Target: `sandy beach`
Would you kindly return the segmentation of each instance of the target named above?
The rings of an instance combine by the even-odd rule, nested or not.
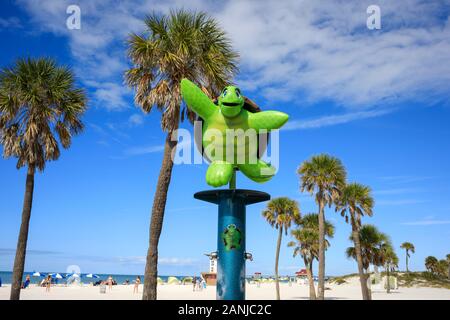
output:
[[[111,291],[107,290],[104,294],[100,293],[100,289],[91,285],[87,285],[70,287],[56,286],[52,287],[50,292],[45,292],[45,288],[37,287],[34,285],[21,291],[21,299],[26,300],[140,300],[142,296],[142,284],[140,287],[139,294],[133,294],[133,285],[115,285]],[[375,291],[372,296],[374,300],[450,300],[450,290],[446,289],[426,287],[401,287],[390,293]],[[165,300],[215,300],[215,286],[210,286],[202,291],[193,291],[192,285],[166,285],[158,285],[158,299]],[[352,278],[345,284],[327,284],[326,299],[347,300],[361,300],[361,295],[360,288],[356,278]],[[248,284],[246,291],[246,300],[270,300],[275,299],[275,283],[266,283],[258,287],[254,284]],[[286,300],[303,300],[308,299],[308,286],[294,283],[290,286],[286,283],[281,283],[281,299]],[[3,300],[9,299],[10,289],[10,285],[4,285],[0,290],[0,299]]]

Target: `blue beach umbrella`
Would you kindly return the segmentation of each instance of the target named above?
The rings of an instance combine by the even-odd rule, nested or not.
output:
[[[89,274],[87,274],[86,277],[89,278],[97,278],[95,279],[100,278],[99,276],[91,273]]]

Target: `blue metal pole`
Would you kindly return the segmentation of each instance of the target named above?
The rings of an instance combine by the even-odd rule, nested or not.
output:
[[[218,300],[245,300],[245,227],[246,209],[244,199],[240,197],[235,197],[230,193],[225,193],[220,195],[218,219],[218,267],[216,296]]]
[[[198,192],[193,196],[197,199],[218,204],[218,257],[217,261],[218,265],[216,293],[217,300],[245,300],[245,246],[246,240],[245,235],[246,205],[266,201],[270,199],[270,195],[266,193],[252,190],[234,189],[226,190],[213,190]]]

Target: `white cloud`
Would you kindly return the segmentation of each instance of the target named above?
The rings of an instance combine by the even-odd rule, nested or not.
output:
[[[363,111],[348,113],[340,115],[333,115],[320,117],[315,119],[295,120],[288,122],[283,128],[283,130],[312,129],[313,129],[347,123],[352,121],[378,117],[386,114],[392,112],[392,110],[384,109],[386,110],[377,110]]]
[[[376,205],[393,206],[408,205],[419,204],[427,202],[427,201],[422,200],[418,199],[396,199],[394,200],[382,200],[376,201]]]
[[[125,150],[125,155],[129,156],[133,156],[149,154],[153,153],[162,152],[164,149],[164,145],[154,145],[150,146],[146,146],[132,147]]]
[[[418,226],[437,225],[443,225],[450,224],[450,220],[424,220],[420,221],[417,221],[401,223],[404,225],[412,225]]]
[[[440,21],[437,17],[444,12],[448,14],[443,6],[416,1],[401,2],[395,1],[379,1],[382,13],[382,31],[369,31],[366,27],[366,8],[372,1],[284,1],[282,5],[277,1],[238,2],[232,0],[217,16],[231,35],[242,56],[242,64],[245,68],[242,77],[250,84],[249,89],[257,89],[270,100],[277,100],[281,98],[313,102],[324,99],[330,99],[350,109],[375,107],[381,102],[394,102],[419,99],[424,92],[432,103],[448,97],[450,62],[450,27],[447,21]]]
[[[167,257],[166,257],[160,257],[158,260],[158,264],[163,265],[178,266],[182,266],[193,265],[198,262],[198,260],[190,258]],[[120,263],[131,264],[145,264],[146,262],[146,257],[144,256],[131,256],[129,257],[118,257],[117,259]]]
[[[379,177],[379,179],[391,184],[406,184],[428,180],[435,178],[436,177],[430,176],[424,176],[404,175],[397,175],[393,176],[383,176]]]
[[[164,145],[152,145],[148,146],[138,146],[127,148],[124,152],[125,156],[135,156],[149,154],[160,152],[164,151]],[[177,150],[180,150],[180,148],[188,147],[191,148],[195,148],[193,145],[194,141],[190,139],[185,139],[187,140],[181,140],[183,141],[177,143]]]
[[[138,126],[144,123],[144,117],[140,114],[136,114],[138,113],[131,115],[128,120],[128,124],[131,126]]]
[[[107,82],[101,83],[90,81],[84,82],[90,85],[95,89],[93,94],[98,106],[104,108],[108,110],[122,110],[130,107],[128,102],[126,100],[126,95],[130,93],[130,90],[122,85],[112,82]]]
[[[21,21],[17,17],[13,17],[3,18],[0,17],[0,29],[6,29],[21,28],[23,27]]]
[[[20,1],[41,31],[50,31],[67,37],[71,51],[76,61],[76,69],[83,81],[94,81],[89,84],[95,91],[95,99],[100,99],[100,104],[113,110],[120,110],[126,107],[125,100],[132,96],[132,92],[117,89],[123,87],[122,73],[126,66],[125,46],[124,41],[130,32],[143,30],[142,18],[151,11],[166,12],[170,9],[182,7],[206,11],[216,17],[232,39],[234,47],[241,53],[241,73],[237,82],[251,94],[257,91],[269,101],[289,101],[303,105],[329,99],[348,110],[348,114],[313,119],[307,124],[296,123],[300,129],[340,123],[381,115],[385,111],[379,107],[414,100],[428,105],[448,101],[450,94],[450,26],[447,7],[444,2],[433,2],[417,0],[397,1],[380,0],[377,4],[381,7],[382,30],[370,31],[366,28],[367,6],[372,4],[372,0],[352,1],[311,1],[287,0],[282,3],[276,0],[211,2],[203,1],[130,1],[124,2],[92,0],[79,2],[82,15],[82,29],[69,31],[65,28],[66,8],[71,1],[67,0],[57,1],[44,0]]]
[[[165,258],[163,257],[158,259],[158,263],[162,265],[174,265],[183,266],[196,264],[198,261],[197,259],[187,258]]]
[[[394,188],[392,189],[376,190],[372,192],[376,195],[393,195],[406,194],[422,192],[424,191],[422,189],[414,188]]]

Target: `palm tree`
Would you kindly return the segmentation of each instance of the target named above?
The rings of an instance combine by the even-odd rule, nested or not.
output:
[[[47,161],[56,160],[60,157],[59,143],[65,149],[70,147],[72,136],[81,132],[84,127],[80,119],[86,108],[86,96],[83,90],[76,87],[73,73],[69,68],[57,65],[54,60],[46,58],[37,59],[18,59],[12,67],[4,68],[0,71],[0,141],[3,146],[3,157],[17,157],[17,169],[27,166],[27,173],[21,223],[14,263],[10,299],[15,300],[20,299],[20,288],[23,275],[33,197],[34,183],[34,177],[36,170],[43,171]]]
[[[394,271],[398,266],[398,261],[399,261],[398,257],[395,252],[393,247],[389,240],[385,242],[380,246],[380,252],[381,262],[384,266],[386,271],[386,278],[387,276],[386,287],[387,293],[390,293],[390,272]]]
[[[128,54],[133,65],[126,73],[126,83],[135,89],[135,103],[146,113],[150,113],[154,106],[162,112],[161,127],[167,134],[165,142],[163,158],[153,202],[150,226],[150,236],[145,271],[143,300],[156,299],[158,249],[158,245],[163,223],[167,195],[172,173],[173,163],[172,155],[177,145],[177,131],[180,122],[186,117],[193,123],[196,115],[184,106],[182,109],[182,98],[180,92],[180,83],[183,78],[187,78],[201,86],[211,97],[217,95],[237,71],[236,63],[238,55],[232,50],[230,42],[215,20],[202,13],[189,12],[184,10],[173,11],[168,15],[162,15],[152,14],[145,19],[147,33],[142,35],[133,34],[130,36]]]
[[[364,215],[372,216],[372,210],[374,205],[374,201],[369,187],[356,183],[350,183],[344,187],[338,204],[336,207],[336,211],[340,211],[342,216],[345,216],[347,222],[349,213],[352,229],[352,235],[355,248],[356,259],[357,261],[363,300],[370,300],[370,293],[367,284],[367,275],[364,274],[364,269],[361,251],[361,246],[359,233],[361,226],[361,217]]]
[[[436,257],[432,256],[427,256],[425,260],[425,266],[427,270],[428,271],[434,274],[437,270],[438,260]]]
[[[438,261],[437,268],[437,272],[439,276],[445,277],[449,276],[447,274],[447,272],[449,268],[449,263],[446,259],[442,259]]]
[[[363,267],[366,273],[366,277],[370,265],[379,266],[380,264],[380,254],[379,250],[380,246],[388,240],[388,236],[380,231],[373,225],[367,224],[363,224],[359,231],[359,239],[361,248],[361,252]],[[354,246],[347,248],[346,253],[347,257],[357,260],[356,251]],[[350,235],[349,240],[353,242],[353,231]]]
[[[276,252],[275,265],[276,296],[276,300],[280,300],[279,278],[278,274],[278,270],[279,256],[282,237],[283,231],[287,234],[288,229],[290,228],[292,223],[298,223],[300,220],[300,210],[297,202],[288,198],[284,197],[272,199],[267,205],[267,207],[262,213],[263,217],[265,218],[270,225],[279,231],[278,236]]]
[[[303,216],[301,219],[297,229],[291,231],[292,236],[297,240],[288,243],[288,247],[294,247],[293,257],[300,255],[303,259],[307,274],[310,292],[309,294],[311,300],[316,300],[316,295],[313,277],[313,261],[318,259],[319,238],[318,225],[319,219],[317,214],[314,213]],[[327,221],[325,221],[325,231],[326,237],[331,238],[334,236],[334,225]],[[328,240],[325,241],[327,249],[330,245]]]
[[[405,249],[406,253],[406,272],[409,272],[408,264],[408,260],[410,256],[409,252],[414,253],[415,253],[415,248],[413,244],[409,242],[404,242],[400,247],[400,248]]]
[[[448,267],[447,273],[448,279],[449,281],[450,279],[450,253],[446,255],[445,258],[447,259]]]
[[[315,194],[315,199],[318,206],[319,224],[319,251],[318,255],[319,265],[318,299],[323,301],[324,297],[325,265],[325,215],[324,211],[325,207],[336,203],[345,184],[346,176],[346,171],[340,160],[325,154],[314,156],[309,160],[302,163],[297,172],[301,180],[300,188],[301,192],[308,191],[311,195]]]

